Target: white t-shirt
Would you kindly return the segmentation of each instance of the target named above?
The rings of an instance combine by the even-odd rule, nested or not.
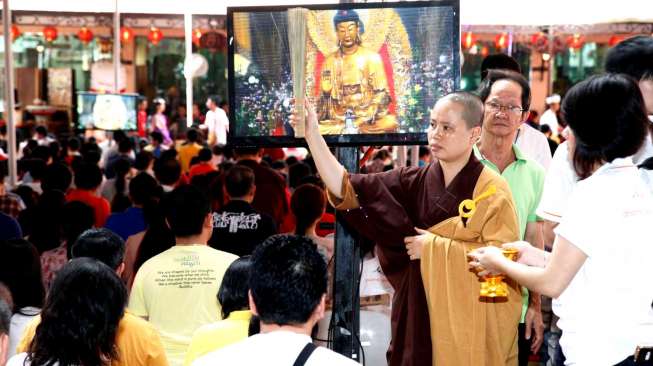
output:
[[[566,208],[571,194],[576,184],[578,178],[574,171],[568,156],[568,144],[565,142],[560,144],[555,152],[545,179],[544,188],[541,200],[537,210],[537,215],[547,220],[554,222],[560,222],[562,215]],[[650,134],[647,134],[643,145],[637,153],[632,157],[635,164],[641,164],[648,158],[653,156],[653,143]]]
[[[309,336],[287,331],[273,331],[275,332],[257,334],[242,341],[202,356],[193,362],[192,366],[236,365],[243,366],[292,366],[304,347],[312,340]],[[359,364],[341,355],[323,347],[318,347],[307,360],[305,366],[355,366]]]
[[[586,260],[563,293],[553,302],[553,310],[560,318],[558,325],[562,330],[560,344],[566,357],[566,365],[614,365],[633,354],[638,345],[653,344],[653,267],[650,263],[653,256],[653,243],[650,237],[650,226],[653,221],[653,197],[649,189],[642,180],[631,158],[624,158],[604,165],[588,178],[578,182],[571,196],[568,208],[555,232],[566,239],[588,256]]]
[[[215,111],[209,110],[206,115],[205,121],[208,131],[209,137],[211,134],[215,134],[215,143],[218,145],[225,145],[227,142],[227,133],[229,130],[229,120],[225,112],[220,108],[216,108]]]
[[[160,334],[167,357],[171,366],[179,366],[183,364],[186,352],[194,332],[203,325],[215,322],[221,319],[221,308],[216,297],[226,269],[238,257],[232,254],[216,250],[206,245],[184,245],[171,248],[145,262],[141,267],[135,277],[130,295],[128,310],[133,314],[147,318]]]
[[[17,347],[21,339],[26,328],[36,316],[40,314],[40,309],[33,307],[25,307],[20,310],[20,313],[16,313],[12,315],[11,319],[9,337],[9,342],[8,357],[13,356],[16,352]]]
[[[23,352],[23,353],[18,354],[10,358],[7,363],[6,366],[30,366],[31,362],[27,361],[27,353]],[[51,365],[54,366],[59,366],[58,362]]]
[[[536,161],[544,167],[545,171],[548,170],[552,159],[551,152],[546,136],[539,131],[524,122],[519,128],[517,137],[515,143],[522,152],[528,157]]]

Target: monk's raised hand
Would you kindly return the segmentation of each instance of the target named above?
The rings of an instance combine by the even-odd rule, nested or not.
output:
[[[419,235],[405,237],[404,242],[406,246],[407,252],[411,260],[417,260],[421,259],[423,249],[424,245],[430,243],[434,240],[435,236],[434,234],[428,231],[417,228],[414,228]]]

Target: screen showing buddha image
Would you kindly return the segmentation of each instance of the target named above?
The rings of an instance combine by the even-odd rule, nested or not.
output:
[[[415,139],[421,139],[428,126],[430,110],[438,98],[454,90],[458,76],[458,27],[453,6],[417,5],[365,8],[309,9],[306,19],[307,27],[305,61],[305,79],[306,97],[316,110],[320,132],[328,136],[381,136],[402,139],[401,135],[412,134]],[[233,46],[230,54],[233,71],[230,89],[234,114],[232,122],[236,136],[265,136],[292,137],[295,131],[289,124],[293,96],[290,49],[287,31],[289,22],[286,9],[275,11],[248,11],[241,8],[232,12],[232,24]],[[376,6],[391,6],[387,3]]]

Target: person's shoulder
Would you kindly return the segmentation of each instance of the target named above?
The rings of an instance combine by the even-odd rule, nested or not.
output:
[[[6,366],[22,366],[26,365],[28,366],[31,364],[30,363],[27,359],[27,353],[23,352],[15,355],[12,357],[7,361]]]
[[[192,364],[192,366],[211,366],[219,364],[223,364],[227,365],[232,364],[239,364],[246,365],[250,364],[245,361],[250,358],[253,350],[251,344],[254,337],[250,337],[238,342],[234,343],[227,346],[208,353],[196,359]]]
[[[482,193],[494,186],[497,190],[505,193],[510,192],[510,188],[508,183],[506,179],[498,173],[492,169],[485,165],[484,165],[480,175],[477,181],[474,194],[476,196]]]
[[[239,258],[237,255],[216,249],[207,245],[205,246],[199,246],[201,247],[203,251],[205,251],[207,255],[212,257],[213,259],[221,262],[225,262],[225,261],[230,263]]]
[[[306,364],[307,366],[316,365],[322,365],[328,362],[329,365],[349,365],[353,366],[355,365],[360,365],[353,360],[346,357],[327,348],[323,347],[317,347],[314,353],[314,358],[310,358]]]

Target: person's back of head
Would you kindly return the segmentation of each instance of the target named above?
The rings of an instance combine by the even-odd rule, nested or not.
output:
[[[162,133],[158,131],[153,131],[150,135],[152,142],[156,142],[159,145],[163,143],[164,142],[164,138]]]
[[[596,165],[633,155],[638,151],[644,141],[649,123],[643,98],[638,85],[633,78],[620,74],[606,74],[593,76],[577,84],[568,91],[562,105],[562,113],[573,133],[575,140],[572,164],[578,176],[583,179],[591,175]]]
[[[202,148],[197,155],[199,162],[206,163],[210,162],[212,160],[213,156],[211,149],[207,148]]]
[[[193,143],[197,143],[199,140],[199,133],[196,129],[192,128],[186,132],[186,138],[188,142]]]
[[[325,211],[326,207],[326,195],[324,190],[317,185],[309,184],[305,184],[298,187],[293,193],[291,197],[290,208],[296,220],[296,227],[295,234],[300,235],[306,235],[309,228],[321,218]]]
[[[64,238],[68,244],[67,247],[69,259],[71,257],[70,252],[74,243],[83,232],[93,227],[95,220],[95,214],[93,208],[83,202],[77,201],[70,201],[64,205],[62,213],[62,227]]]
[[[122,238],[110,230],[103,228],[97,229],[90,229],[83,232],[72,245],[71,252],[71,258],[89,257],[98,260],[111,268],[115,271],[119,269],[124,260],[125,248],[125,243]]]
[[[606,57],[605,66],[606,71],[612,73],[621,73],[629,75],[638,81],[645,79],[653,79],[653,62],[650,61],[653,59],[653,38],[649,36],[635,36],[619,43],[610,49]]]
[[[122,130],[117,130],[113,132],[113,139],[118,145],[123,141],[129,139],[129,138],[126,133]]]
[[[327,276],[326,263],[312,240],[303,236],[285,235],[276,235],[270,237],[256,249],[252,257],[252,268],[250,273],[249,284],[255,312],[260,318],[262,324],[306,326],[312,327],[322,315],[327,287]]]
[[[521,68],[518,62],[512,57],[506,54],[498,53],[500,54],[495,54],[486,56],[481,63],[481,67],[480,71],[481,75],[481,80],[484,80],[487,76],[488,70],[495,69],[510,70],[521,74]]]
[[[241,199],[247,196],[252,196],[253,199],[255,185],[255,178],[253,170],[247,166],[236,165],[227,171],[225,177],[225,190],[232,199]]]
[[[78,189],[94,191],[99,187],[102,182],[102,173],[100,168],[96,164],[82,163],[75,172],[74,180],[75,184]]]
[[[125,138],[118,143],[118,152],[122,154],[129,154],[133,149],[133,143],[131,139],[129,138]]]
[[[81,142],[79,138],[75,136],[71,137],[70,137],[67,142],[67,146],[70,151],[76,152],[80,150],[81,146]]]
[[[237,259],[228,267],[223,277],[217,296],[218,301],[221,305],[222,315],[222,319],[227,319],[232,312],[242,310],[247,310],[249,305],[248,296],[249,289],[248,285],[249,274],[251,270],[251,256],[245,256]]]
[[[248,159],[260,159],[263,153],[263,149],[258,147],[238,147],[234,149],[234,154],[237,160]]]
[[[147,170],[152,162],[154,158],[152,153],[148,151],[140,151],[136,156],[134,163],[134,168],[139,171],[142,172]]]
[[[161,160],[161,159],[155,163],[154,170],[155,176],[159,183],[163,185],[172,186],[176,185],[179,181],[181,177],[181,165],[177,160],[173,159]]]
[[[40,138],[44,138],[46,137],[48,133],[46,127],[41,125],[35,128],[35,131],[38,137]]]
[[[548,137],[552,132],[550,126],[546,124],[542,125],[540,125],[540,131]]]
[[[44,191],[49,190],[58,190],[62,192],[67,192],[71,184],[73,179],[73,175],[69,167],[62,163],[59,162],[48,165],[41,180],[41,186]]]
[[[209,220],[208,215],[210,212],[210,206],[208,198],[197,188],[191,185],[187,185],[176,188],[166,197],[165,204],[166,219],[176,238],[186,238],[202,234],[206,221]]]
[[[155,197],[160,196],[160,191],[161,189],[156,180],[149,174],[143,172],[140,173],[130,180],[129,187],[129,194],[134,205],[139,206],[143,206]]]
[[[13,312],[17,313],[26,307],[41,308],[45,297],[45,290],[43,285],[41,267],[39,254],[36,248],[26,240],[20,239],[13,239],[0,242],[0,282],[4,283],[10,290],[14,304]]]
[[[90,258],[76,258],[65,264],[54,279],[51,290],[41,313],[41,321],[36,330],[28,352],[28,359],[32,365],[106,365],[116,362],[119,358],[119,351],[116,346],[116,335],[119,323],[123,316],[127,298],[126,288],[114,270],[97,260]]]
[[[310,166],[302,162],[298,162],[289,166],[288,171],[288,180],[290,188],[296,188],[299,186],[299,182],[305,177],[311,175],[312,172]]]

